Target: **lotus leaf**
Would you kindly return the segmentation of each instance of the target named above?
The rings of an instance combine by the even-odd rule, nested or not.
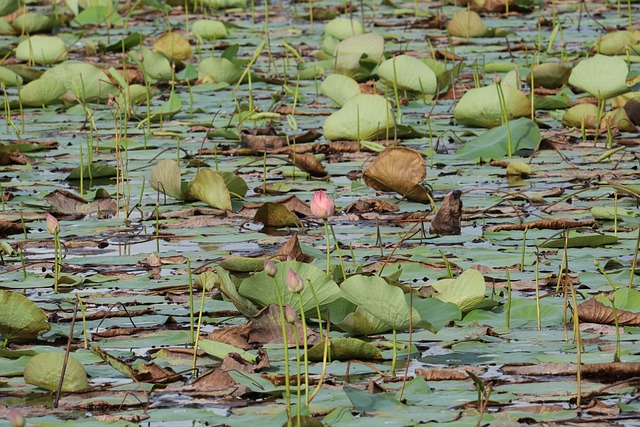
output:
[[[150,183],[152,188],[178,200],[183,200],[185,197],[182,187],[180,175],[180,169],[178,164],[175,160],[165,159],[158,162],[151,173]]]
[[[266,227],[280,228],[281,227],[296,227],[301,225],[300,220],[287,206],[273,202],[265,202],[255,213],[254,220],[261,223]]]
[[[597,43],[593,46],[593,50],[598,53],[604,55],[624,55],[628,54],[632,55],[636,55],[640,54],[640,30],[622,30],[608,33],[601,35]]]
[[[352,97],[361,93],[358,83],[353,78],[338,74],[334,74],[327,77],[323,82],[320,87],[321,92],[335,102],[338,106],[342,106]]]
[[[130,51],[129,55],[132,60],[140,65],[141,68],[147,77],[154,81],[159,80],[169,80],[172,76],[172,68],[168,58],[161,53],[153,51],[147,48],[141,48],[139,52]]]
[[[51,391],[56,391],[59,386],[65,357],[65,353],[47,352],[43,352],[31,358],[24,368],[24,378],[25,382],[32,384]],[[72,356],[70,355],[67,362],[62,389],[63,392],[75,392],[84,390],[88,388],[88,381],[86,372],[82,364]]]
[[[620,95],[629,91],[626,81],[628,70],[627,64],[624,59],[617,57],[609,57],[601,54],[597,54],[593,57],[580,61],[574,68],[569,79],[570,84],[589,93],[601,101]]]
[[[5,66],[0,66],[0,84],[7,86],[7,87],[12,86],[22,85],[23,81],[22,77],[18,74],[8,68],[4,67]]]
[[[50,32],[58,22],[52,17],[37,13],[24,13],[17,17],[11,24],[11,25],[17,33],[31,34],[35,33]]]
[[[432,97],[436,94],[438,82],[435,73],[423,62],[413,57],[406,55],[399,55],[380,64],[377,72],[381,79],[389,86],[397,86],[398,89],[416,92]]]
[[[384,48],[384,40],[382,36],[374,33],[368,33],[351,37],[344,40],[337,45],[335,51],[335,61],[336,73],[346,75],[357,80],[368,77],[372,69],[379,64],[382,59]]]
[[[364,183],[375,190],[397,192],[410,200],[422,203],[429,203],[429,192],[420,184],[426,177],[426,164],[424,159],[421,154],[414,150],[403,147],[389,147],[384,150],[363,172]]]
[[[628,116],[625,108],[617,108],[605,114],[603,118],[602,126],[608,126],[619,130],[623,132],[638,132],[638,130],[632,121]]]
[[[243,73],[243,69],[226,58],[215,58],[211,57],[203,60],[198,67],[198,78],[206,82],[215,83],[222,82],[230,84],[236,84],[242,77]]]
[[[297,294],[291,293],[286,286],[287,273],[290,269],[296,272],[303,279],[304,287],[300,295],[302,297],[304,312],[310,315],[316,315],[316,301],[322,311],[340,296],[340,287],[322,271],[312,265],[296,261],[286,261],[279,264],[275,277],[268,276],[264,271],[256,274],[244,280],[240,286],[239,293],[260,307],[264,307],[270,304],[277,304],[276,287],[283,297],[283,303],[292,306],[299,314],[300,308]]]
[[[455,303],[463,313],[470,311],[479,306],[485,298],[486,285],[483,275],[479,271],[472,269],[467,269],[456,279],[443,279],[438,281],[432,285],[434,289],[438,291],[438,294],[434,296],[442,301]]]
[[[395,126],[395,121],[388,101],[383,97],[379,95],[367,94],[359,94],[350,98],[339,111],[333,113],[326,119],[323,128],[326,140],[369,140],[383,138],[387,138]]]
[[[353,338],[331,338],[329,341],[329,353],[332,360],[371,360],[382,359],[382,355],[380,351],[375,345]],[[307,354],[310,361],[322,361],[324,354],[324,341],[310,348]]]
[[[114,10],[112,6],[106,6],[96,5],[83,10],[71,21],[71,24],[79,27],[92,26],[111,26],[121,27],[124,22],[121,16]]]
[[[508,164],[506,170],[506,176],[519,176],[526,177],[532,174],[532,170],[530,165],[522,161],[513,161]]]
[[[506,125],[491,129],[468,142],[457,151],[457,156],[462,159],[475,160],[483,159],[485,160],[501,158],[509,154],[508,140],[510,132],[511,138],[511,154],[515,154],[523,150],[532,151],[536,149],[541,140],[541,133],[536,123],[527,118],[521,118],[510,122],[509,127],[509,133],[506,129]]]
[[[193,24],[192,29],[193,33],[200,39],[209,40],[218,39],[226,37],[229,33],[226,27],[223,22],[214,20],[198,20]]]
[[[561,248],[566,247],[570,248],[597,247],[617,243],[619,239],[616,235],[596,234],[579,234],[570,232],[565,242],[565,238],[554,239],[544,242],[538,247],[545,248]]]
[[[18,9],[20,5],[20,1],[18,0],[4,0],[0,1],[0,16],[5,16],[10,14],[14,12]]]
[[[396,330],[404,329],[408,327],[411,319],[415,325],[420,321],[420,317],[415,309],[411,311],[404,297],[403,291],[398,287],[388,284],[383,278],[376,276],[369,277],[360,275],[350,276],[340,287],[343,298],[362,308],[375,317],[386,323],[392,328]]]
[[[23,61],[33,62],[39,65],[44,65],[64,61],[67,56],[67,49],[62,39],[54,36],[35,35],[29,37],[21,42],[16,49],[16,57]]]
[[[152,110],[148,116],[143,113],[137,116],[146,118],[152,122],[156,122],[168,119],[172,117],[176,114],[182,111],[182,104],[179,96],[175,92],[171,92],[168,100],[164,102],[161,106]]]
[[[551,89],[559,88],[568,83],[568,80],[571,73],[571,68],[558,63],[544,63],[533,66],[531,71],[527,77],[527,82],[531,87],[532,81],[535,87],[541,87]]]
[[[584,126],[585,129],[593,129],[597,128],[598,107],[592,104],[578,104],[566,110],[562,118],[562,125],[570,129],[571,127],[580,129]]]
[[[469,89],[458,102],[454,110],[454,115],[457,122],[463,125],[474,127],[483,127],[490,128],[502,125],[502,110],[500,106],[500,100],[497,86],[493,84],[485,87]],[[528,117],[531,113],[531,107],[529,99],[519,90],[511,86],[503,85],[502,88],[507,113],[510,120],[521,117]]]
[[[232,209],[229,191],[222,176],[210,169],[201,169],[191,181],[186,192],[189,196],[207,203],[211,207],[223,210],[230,210]]]
[[[154,45],[154,50],[161,53],[174,60],[181,61],[190,58],[193,54],[189,42],[180,34],[173,32],[168,32],[157,39]]]
[[[4,19],[0,19],[0,35],[14,35],[16,32],[10,24],[5,20]]]
[[[48,70],[42,75],[41,79],[52,79],[62,82],[67,92],[71,93],[79,100],[86,102],[93,102],[102,99],[106,99],[110,94],[114,94],[116,91],[105,71],[94,65],[78,61],[67,61]]]
[[[393,328],[391,326],[361,307],[357,307],[355,311],[348,314],[337,325],[339,328],[353,336],[359,336],[377,334],[389,331]]]
[[[364,33],[364,28],[359,20],[344,18],[335,18],[326,24],[324,31],[325,35],[332,37],[340,41],[353,36],[359,35]]]
[[[30,82],[21,89],[20,94],[20,100],[23,106],[30,107],[41,107],[61,102],[63,96],[66,92],[64,84],[60,81],[56,79],[46,78],[41,78]]]
[[[4,290],[0,290],[0,334],[7,340],[14,342],[25,342],[36,338],[41,334],[49,331],[51,327],[47,320],[47,316],[36,304],[20,293]]]
[[[464,10],[464,11],[457,13],[449,22],[447,26],[447,30],[451,36],[468,38],[483,37],[489,33],[489,30],[482,20],[482,19],[475,11]]]

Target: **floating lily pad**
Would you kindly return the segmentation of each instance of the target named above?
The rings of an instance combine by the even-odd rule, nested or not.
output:
[[[437,90],[437,79],[435,73],[423,62],[413,57],[406,55],[399,55],[380,64],[377,72],[381,79],[390,87],[396,87],[400,90],[413,91],[430,97],[434,96]]]
[[[499,159],[509,154],[509,133],[511,137],[511,154],[515,154],[522,151],[532,151],[536,149],[542,138],[539,127],[532,120],[525,118],[520,118],[509,123],[509,131],[508,133],[505,125],[491,129],[466,143],[464,146],[457,150],[457,156],[463,159],[474,160],[482,159],[486,160],[493,159]]]
[[[6,339],[12,342],[25,342],[36,338],[41,334],[49,331],[51,327],[47,320],[46,314],[36,304],[20,293],[4,290],[0,290],[0,334]]]
[[[360,94],[349,98],[342,108],[338,111],[332,114],[325,120],[323,128],[326,140],[373,140],[381,138],[386,138],[392,133],[395,126],[395,120],[389,104],[387,100],[381,96],[369,94]]]
[[[618,237],[614,235],[600,234],[590,234],[580,235],[571,233],[566,242],[567,248],[592,247],[597,247],[617,243],[618,241]],[[558,238],[543,243],[538,247],[545,248],[564,248],[565,244],[565,238]]]
[[[43,352],[31,358],[24,368],[24,378],[25,382],[32,384],[51,391],[56,391],[59,386],[65,357],[65,353],[49,352]],[[88,388],[88,381],[86,372],[82,364],[77,360],[73,356],[69,355],[65,371],[64,380],[62,384],[62,392],[76,392],[84,390]]]

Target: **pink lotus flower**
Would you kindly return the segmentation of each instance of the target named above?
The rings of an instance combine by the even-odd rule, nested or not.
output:
[[[303,290],[304,286],[303,281],[300,275],[293,270],[289,269],[286,280],[286,284],[289,291],[293,293],[299,293]]]
[[[263,264],[264,266],[264,270],[267,275],[271,277],[275,276],[277,272],[277,267],[275,263],[271,260],[269,259],[265,259]]]
[[[57,219],[52,215],[49,213],[47,213],[46,218],[46,229],[50,234],[54,235],[58,233],[59,233],[60,229],[59,223]]]
[[[316,191],[311,201],[310,206],[312,212],[316,217],[321,219],[325,219],[333,215],[335,211],[335,205],[332,199],[328,197],[324,191]]]
[[[294,325],[298,317],[296,311],[289,305],[285,305],[284,310],[285,316],[285,320],[289,323]]]

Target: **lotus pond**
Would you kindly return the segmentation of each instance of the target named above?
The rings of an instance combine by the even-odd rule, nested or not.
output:
[[[638,3],[528,0],[418,1],[301,1],[205,0],[193,2],[87,0],[43,1],[0,0],[0,82],[2,86],[0,257],[0,420],[9,425],[281,426],[286,425],[368,426],[455,425],[640,425],[640,293],[638,289],[639,208],[640,40]]]

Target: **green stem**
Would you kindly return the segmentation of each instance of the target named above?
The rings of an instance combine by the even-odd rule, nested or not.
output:
[[[392,339],[393,353],[391,369],[391,374],[394,378],[396,375],[395,371],[397,360],[397,337],[396,330],[394,327],[393,332]]]
[[[295,347],[296,349],[297,373],[297,412],[296,416],[297,422],[297,426],[301,426],[301,389],[300,391],[301,385],[301,361],[300,354],[299,337],[297,328],[294,324]]]
[[[59,276],[60,272],[61,252],[61,247],[59,235],[59,232],[55,232],[54,237],[54,292],[57,293],[58,291]]]
[[[337,249],[340,264],[343,278],[343,280],[346,280],[346,273],[343,259],[337,238],[336,237],[335,231],[332,225],[329,225],[330,227],[333,238],[336,245],[336,251]]]
[[[290,388],[290,381],[289,374],[290,370],[289,363],[288,339],[283,301],[277,281],[274,276],[273,278],[274,286],[277,299],[280,310],[281,330],[283,338],[284,361],[285,365],[285,395],[288,423],[289,427],[291,424],[291,411]]]
[[[300,310],[300,314],[302,322],[303,336],[304,363],[305,373],[305,400],[307,407],[309,404],[309,390],[308,351],[308,338],[306,328],[306,321],[303,303],[301,293],[298,293],[298,299]],[[300,411],[300,408],[297,410]]]
[[[327,249],[326,270],[326,274],[331,277],[330,270],[331,266],[330,255],[330,241],[329,232],[328,221],[325,217],[324,222],[325,229],[326,245]]]

